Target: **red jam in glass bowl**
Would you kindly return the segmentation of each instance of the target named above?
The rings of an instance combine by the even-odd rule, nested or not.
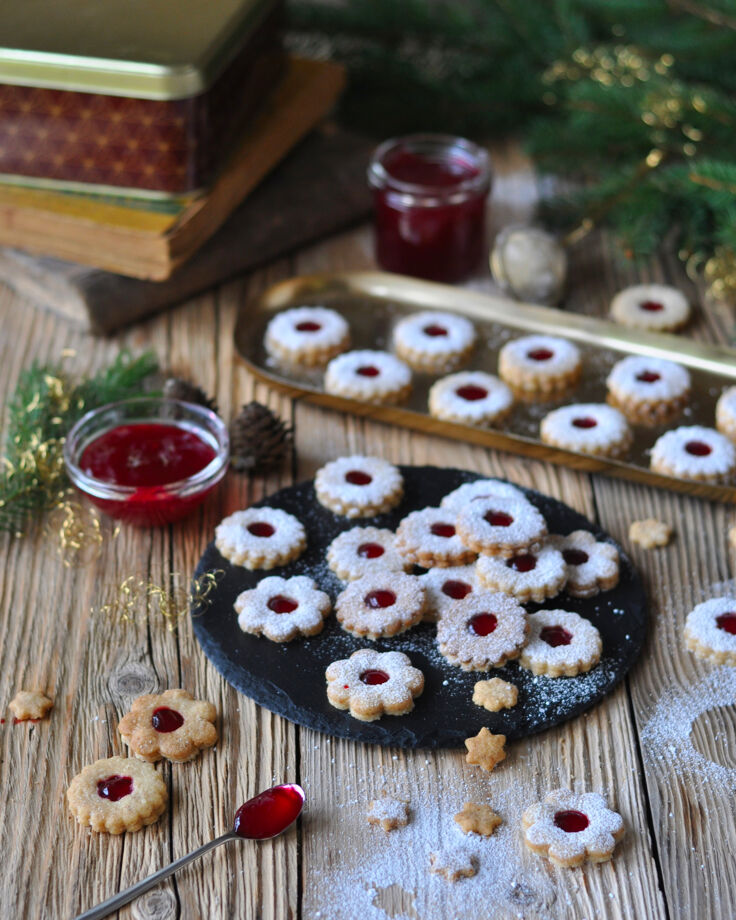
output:
[[[176,400],[153,397],[143,397],[101,407],[87,414],[71,429],[65,443],[64,458],[70,479],[97,507],[111,516],[139,526],[163,525],[183,518],[203,501],[226,473],[229,455],[228,429],[215,413],[203,407]]]
[[[368,169],[368,180],[374,196],[376,260],[384,269],[427,279],[449,282],[462,280],[474,270],[485,254],[485,204],[491,181],[490,159],[484,149],[464,139],[445,135],[412,135],[384,142],[375,152]]]

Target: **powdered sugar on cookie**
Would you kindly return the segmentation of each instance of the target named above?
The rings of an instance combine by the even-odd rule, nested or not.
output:
[[[306,576],[295,576],[288,578],[271,576],[261,580],[255,588],[242,592],[235,601],[235,609],[238,614],[238,624],[244,632],[263,636],[275,642],[288,642],[299,636],[312,636],[322,631],[324,620],[331,610],[331,601],[326,593],[318,589],[314,580]]]
[[[548,544],[561,551],[566,567],[567,577],[565,589],[568,594],[575,597],[591,597],[602,591],[609,591],[618,584],[620,571],[619,553],[615,546],[605,541],[597,541],[592,533],[582,530],[576,530],[565,536],[559,535],[549,535]]]
[[[527,631],[526,612],[513,598],[503,594],[484,592],[475,592],[457,601],[444,613],[437,626],[437,640],[440,653],[451,663],[465,670],[485,670],[503,665],[506,661],[517,657],[526,640]]]
[[[736,470],[736,447],[726,436],[711,428],[696,425],[680,427],[667,432],[657,439],[651,453],[651,468],[657,472],[678,478],[716,483],[729,481]]]
[[[447,508],[426,508],[421,510],[412,512],[400,522],[396,534],[396,549],[409,561],[427,568],[436,567],[460,566],[473,562],[477,554],[462,542],[456,531],[456,513]]]
[[[479,580],[486,589],[505,593],[511,595],[521,603],[532,601],[539,603],[558,594],[562,589],[567,579],[567,568],[561,552],[547,542],[539,550],[524,552],[507,559],[491,556],[479,556],[476,568]]]
[[[355,527],[338,535],[330,544],[327,551],[327,562],[334,573],[344,581],[352,581],[381,569],[388,569],[394,571],[404,571],[412,564],[396,550],[394,533],[388,529],[371,527]]]
[[[403,401],[409,394],[411,387],[411,370],[403,361],[387,352],[372,350],[359,350],[342,354],[330,361],[325,374],[324,385],[326,393],[378,404],[394,404]]]
[[[403,479],[398,469],[387,461],[380,458],[362,455],[352,455],[335,459],[318,470],[315,476],[315,492],[320,503],[334,512],[350,518],[374,516],[389,510],[400,502],[403,492]]]
[[[394,329],[393,340],[397,354],[411,366],[418,370],[433,373],[445,372],[460,366],[469,356],[475,340],[475,331],[472,323],[461,315],[442,312],[423,311],[405,317],[399,321]]]
[[[700,657],[722,665],[736,666],[736,597],[727,596],[710,599],[698,605],[688,614],[684,630],[685,642],[688,649]]]
[[[624,415],[618,410],[605,404],[573,404],[554,410],[544,417],[540,426],[540,436],[542,441],[557,447],[582,453],[615,457],[622,456],[630,447],[632,440],[631,431]]]
[[[586,672],[596,665],[600,659],[602,646],[599,632],[591,622],[573,612],[557,609],[539,611],[528,616],[529,630],[529,640],[520,657],[520,664],[537,675],[545,675],[549,677],[572,677]]]
[[[510,390],[499,378],[481,371],[464,371],[441,379],[432,386],[429,393],[429,412],[437,418],[462,424],[491,425],[503,419],[511,410],[513,403],[513,396]]]
[[[380,653],[371,649],[362,649],[355,652],[347,659],[331,662],[326,671],[328,701],[336,708],[349,710],[352,717],[365,721],[373,721],[385,714],[399,716],[414,708],[414,699],[421,694],[424,687],[424,676],[420,670],[412,666],[410,658],[401,652],[388,652]]]
[[[270,569],[287,563],[298,557],[306,546],[306,532],[300,521],[292,515],[280,509],[264,506],[235,512],[220,523],[215,530],[215,545],[223,556],[231,562],[249,569]]]

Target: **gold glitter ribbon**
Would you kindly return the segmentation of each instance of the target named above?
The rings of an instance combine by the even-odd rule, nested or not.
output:
[[[46,521],[44,529],[45,535],[56,543],[58,553],[67,568],[78,568],[95,561],[101,554],[103,542],[103,534],[99,515],[95,509],[71,497],[66,492],[59,502],[51,511]],[[114,537],[118,536],[119,528],[115,528]]]

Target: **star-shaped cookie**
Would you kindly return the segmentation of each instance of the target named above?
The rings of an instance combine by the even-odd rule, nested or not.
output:
[[[501,817],[492,810],[488,805],[470,802],[466,802],[461,811],[453,817],[455,821],[466,833],[474,833],[484,836],[491,836],[498,825],[502,823]]]
[[[35,690],[31,691],[25,690],[20,690],[9,704],[9,707],[13,713],[16,721],[36,720],[44,718],[48,712],[53,707],[53,703],[43,692]]]
[[[507,736],[501,734],[497,735],[492,734],[487,727],[483,727],[476,736],[465,739],[465,745],[467,749],[466,761],[470,764],[478,765],[486,771],[491,772],[499,762],[506,758],[504,747]]]
[[[476,705],[484,707],[489,711],[495,712],[505,708],[511,708],[516,705],[518,698],[518,690],[516,686],[498,678],[493,678],[489,680],[477,681],[474,687],[472,700]]]

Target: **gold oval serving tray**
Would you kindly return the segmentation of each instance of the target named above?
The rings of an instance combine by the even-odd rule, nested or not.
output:
[[[681,424],[714,425],[715,404],[724,387],[736,383],[736,351],[722,347],[708,346],[682,337],[627,329],[599,319],[538,306],[523,304],[496,296],[381,272],[348,272],[301,276],[274,285],[241,309],[235,329],[235,347],[253,374],[259,379],[291,395],[324,406],[429,433],[561,464],[580,471],[604,473],[628,480],[726,502],[736,502],[736,486],[705,484],[664,476],[649,470],[649,451],[660,433]],[[430,416],[427,409],[428,389],[439,376],[414,372],[412,397],[402,406],[378,406],[325,393],[322,387],[323,371],[278,365],[266,352],[262,344],[266,327],[275,312],[299,305],[324,305],[339,311],[351,325],[352,348],[390,349],[392,325],[407,313],[429,309],[457,312],[475,322],[479,339],[468,367],[496,374],[499,347],[524,333],[555,334],[577,342],[583,353],[583,374],[574,391],[555,401],[517,401],[509,418],[497,429],[445,422]],[[538,439],[539,422],[551,409],[569,402],[605,402],[607,376],[614,363],[629,354],[649,355],[676,361],[690,369],[693,389],[688,407],[670,423],[651,427],[633,425],[634,443],[625,461],[590,456],[545,445]]]

